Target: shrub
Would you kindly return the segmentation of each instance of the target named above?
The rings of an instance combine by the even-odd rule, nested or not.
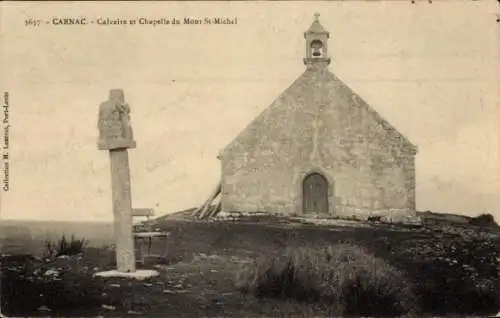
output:
[[[493,216],[490,214],[482,214],[478,216],[470,219],[469,223],[472,225],[483,227],[490,227],[495,228],[493,227],[498,227],[498,225],[495,221]]]
[[[381,259],[375,257],[360,247],[349,244],[338,244],[331,246],[318,248],[312,247],[288,248],[283,255],[271,255],[260,257],[253,262],[242,266],[236,277],[236,285],[242,292],[252,294],[258,297],[281,297],[318,303],[329,310],[332,315],[398,315],[414,313],[417,307],[413,293],[404,275]]]
[[[56,257],[63,255],[71,256],[72,255],[76,255],[82,253],[85,247],[87,246],[88,242],[86,239],[76,239],[73,234],[68,242],[64,234],[60,239],[56,241],[48,240],[45,241],[45,257],[49,258]]]

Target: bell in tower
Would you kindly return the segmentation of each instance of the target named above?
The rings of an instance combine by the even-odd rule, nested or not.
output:
[[[306,41],[306,56],[304,59],[304,63],[308,66],[321,66],[325,67],[330,63],[330,59],[327,54],[327,41],[329,37],[329,32],[325,30],[323,26],[319,23],[319,14],[316,13],[314,20],[308,30],[304,33],[304,37]]]
[[[311,54],[313,58],[316,58],[323,57],[323,45],[321,41],[317,40],[313,40],[311,44]]]

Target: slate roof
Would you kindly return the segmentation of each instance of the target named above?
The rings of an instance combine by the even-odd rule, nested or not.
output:
[[[396,138],[401,141],[401,145],[415,154],[419,150],[408,139],[380,115],[358,95],[325,67],[308,67],[277,99],[276,99],[264,110],[231,142],[225,148],[221,150],[218,157],[223,156],[240,146],[245,147],[256,147],[260,144],[273,138],[277,138],[294,135],[300,127],[304,128],[307,124],[304,118],[311,114],[320,114],[326,112],[365,111],[369,113],[387,132],[391,138]]]

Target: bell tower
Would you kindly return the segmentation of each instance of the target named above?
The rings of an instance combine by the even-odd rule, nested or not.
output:
[[[327,67],[330,63],[330,59],[328,55],[328,49],[327,42],[329,38],[329,32],[325,30],[323,26],[319,23],[319,13],[314,14],[314,20],[310,27],[304,34],[305,41],[306,47],[306,56],[304,59],[304,64],[308,67]]]

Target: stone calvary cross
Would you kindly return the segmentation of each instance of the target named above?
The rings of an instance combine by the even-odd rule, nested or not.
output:
[[[134,250],[133,226],[132,224],[133,214],[131,198],[131,187],[129,166],[128,149],[136,147],[136,142],[134,141],[132,128],[130,124],[130,106],[125,102],[123,89],[111,89],[109,95],[109,99],[100,104],[98,124],[99,133],[98,146],[99,150],[109,150],[111,171],[112,197],[114,220],[114,226],[116,249],[116,260],[118,272],[128,273],[132,273],[136,271],[135,255]]]

